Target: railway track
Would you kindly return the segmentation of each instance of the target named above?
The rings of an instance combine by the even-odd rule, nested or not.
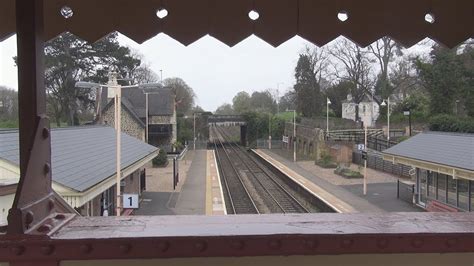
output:
[[[252,188],[246,189],[247,192],[251,191],[250,195],[257,202],[256,207],[260,207],[260,212],[281,213],[300,213],[311,212],[291,194],[283,183],[265,166],[258,161],[242,147],[233,142],[227,142],[226,139],[230,139],[224,131],[214,127],[212,130],[215,137],[214,144],[218,142],[223,150],[227,151],[227,155],[231,154],[232,158],[229,162],[231,163],[232,167],[241,178],[241,182],[244,186],[252,186]],[[222,172],[227,172],[228,166],[221,164]]]
[[[228,214],[259,214],[259,211],[245,186],[239,173],[232,163],[230,156],[221,139],[217,138],[213,138],[214,146],[216,153],[216,158],[219,165],[219,169],[224,190],[225,190],[224,196],[226,201],[227,211]]]

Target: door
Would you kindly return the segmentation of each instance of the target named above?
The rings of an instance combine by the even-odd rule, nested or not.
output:
[[[425,207],[427,202],[427,187],[428,181],[427,183],[428,175],[428,171],[423,169],[417,169],[418,174],[417,176],[418,198],[418,202],[421,206]]]

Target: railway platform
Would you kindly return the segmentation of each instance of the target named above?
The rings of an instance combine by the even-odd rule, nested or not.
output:
[[[143,192],[141,205],[139,210],[135,211],[135,215],[221,215],[225,214],[225,208],[220,187],[219,175],[216,164],[213,150],[198,150],[194,151],[190,150],[183,159],[179,161],[180,181],[177,187],[173,191],[172,180],[172,163],[164,168],[154,168],[150,165],[147,169],[147,190]]]
[[[406,203],[397,201],[397,199],[393,197],[393,202],[389,208],[385,204],[379,204],[384,201],[380,199],[381,195],[377,195],[379,198],[379,202],[371,200],[372,195],[364,196],[341,186],[335,185],[321,178],[315,173],[308,171],[297,164],[269,150],[262,150],[254,150],[256,154],[292,178],[306,189],[310,191],[336,210],[341,213],[364,212],[413,211],[420,211],[415,208],[407,205]]]

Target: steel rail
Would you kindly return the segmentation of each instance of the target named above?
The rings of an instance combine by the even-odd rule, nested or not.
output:
[[[240,186],[243,190],[244,191],[243,196],[249,200],[251,204],[246,206],[249,208],[250,212],[247,213],[253,213],[260,214],[260,213],[256,205],[246,187],[242,180],[242,179],[238,171],[234,166],[230,157],[223,143],[222,142],[221,137],[223,140],[223,136],[217,136],[221,134],[215,129],[214,130],[214,134],[218,138],[216,138],[223,150],[228,162],[232,169],[235,174],[235,176],[241,186]],[[224,167],[224,166],[221,159],[221,163],[220,166]],[[232,193],[229,187],[229,196]],[[245,201],[242,197],[238,200]],[[234,207],[236,206],[235,201],[233,201]],[[236,209],[235,214],[238,214],[239,210],[238,212]],[[216,143],[215,139],[214,138],[214,143]],[[216,153],[218,153],[218,150],[216,150]],[[224,169],[221,170],[224,172]],[[246,204],[241,204],[244,205]]]
[[[286,196],[288,201],[293,203],[304,212],[311,212],[306,208],[286,189],[273,177],[273,173],[269,172],[268,170],[261,166],[259,162],[254,158],[244,151],[242,147],[233,142],[229,142],[229,144],[239,157],[252,175],[254,176],[257,181],[268,194],[280,208],[284,213],[292,210],[286,209],[282,205],[281,200],[283,199],[278,199],[273,193],[269,191],[259,178],[255,175],[255,171],[252,171],[252,168],[245,160],[240,154],[244,154],[244,157],[252,162],[268,179],[271,183],[275,184],[280,191]],[[224,130],[220,129],[221,136],[225,136],[228,140],[229,138],[228,134]],[[290,208],[295,211],[299,211],[293,206]]]

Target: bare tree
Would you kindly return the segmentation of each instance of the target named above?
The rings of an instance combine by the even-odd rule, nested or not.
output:
[[[353,86],[350,91],[355,102],[358,103],[363,99],[364,95],[373,93],[372,89],[375,82],[372,72],[372,61],[369,55],[369,52],[361,48],[357,45],[345,39],[341,39],[334,43],[330,51],[331,56],[336,60],[332,64],[334,72],[333,74],[341,81],[351,82]]]
[[[17,120],[18,118],[18,92],[14,90],[1,86],[0,87],[0,121],[3,120]]]
[[[375,89],[375,93],[382,96],[384,98],[388,97],[392,92],[392,88],[390,87],[389,74],[389,65],[393,60],[397,56],[402,56],[402,52],[401,47],[398,43],[394,41],[389,37],[383,37],[368,47],[373,56],[375,56],[380,68],[380,71],[378,75],[377,85]]]
[[[131,74],[132,83],[137,84],[154,83],[158,81],[158,76],[150,67],[150,65],[145,63],[140,66],[134,70]]]
[[[329,54],[327,48],[314,46],[310,47],[311,46],[306,46],[303,53],[305,55],[309,58],[310,64],[310,68],[313,72],[313,74],[318,84],[323,85],[320,83],[325,83],[325,79],[328,74],[327,70],[330,63],[329,58]]]
[[[340,82],[346,82],[351,83],[350,92],[355,103],[359,104],[363,99],[365,95],[373,95],[373,87],[375,83],[375,79],[372,70],[373,61],[370,57],[370,52],[365,49],[360,48],[358,45],[345,39],[340,39],[333,44],[330,51],[331,56],[335,59],[333,63],[334,74],[339,81]],[[356,106],[355,118],[359,121],[359,111]]]

